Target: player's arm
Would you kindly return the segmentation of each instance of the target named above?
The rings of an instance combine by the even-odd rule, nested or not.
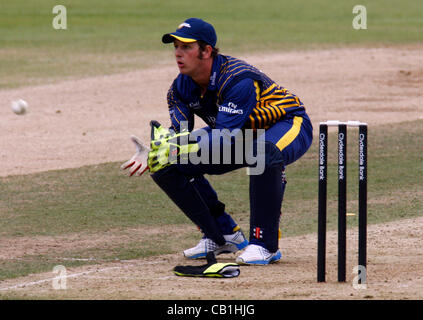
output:
[[[225,94],[223,102],[220,104],[216,121],[216,129],[226,129],[233,130],[242,128],[247,120],[250,114],[256,105],[259,98],[258,85],[253,79],[247,79],[242,80],[229,89]]]
[[[245,124],[250,114],[256,105],[258,100],[258,83],[255,84],[253,79],[243,79],[227,91],[222,102],[218,107],[218,112],[216,120],[216,129],[220,129],[223,139],[218,135],[213,136],[209,141],[209,150],[213,150],[215,148],[222,148],[222,145],[233,144],[238,134],[241,134],[241,130]],[[202,145],[203,141],[200,141],[200,148],[204,147]],[[227,133],[229,135],[225,138]]]
[[[131,138],[136,148],[136,152],[132,158],[120,167],[125,170],[129,168],[129,175],[141,175],[148,170],[153,173],[177,161],[182,156],[186,155],[191,152],[196,152],[198,147],[189,140],[189,132],[194,128],[194,115],[184,103],[180,100],[174,81],[174,83],[168,91],[167,98],[171,123],[171,127],[168,129],[165,128],[156,121],[151,121],[151,137],[150,148],[146,147],[139,139],[133,136]]]
[[[186,128],[181,128],[182,124],[188,125],[188,131],[192,131],[194,124],[194,115],[193,113],[179,97],[179,94],[176,87],[174,83],[168,91],[167,100],[169,109],[169,113],[171,122],[171,127],[173,131],[178,132]]]

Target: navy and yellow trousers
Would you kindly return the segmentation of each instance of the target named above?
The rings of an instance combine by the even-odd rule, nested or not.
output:
[[[272,125],[265,131],[264,136],[257,137],[252,141],[252,145],[262,143],[262,148],[255,148],[264,152],[264,170],[259,174],[253,174],[249,175],[250,228],[249,239],[250,243],[260,245],[266,248],[271,252],[276,252],[278,248],[278,235],[283,197],[286,183],[285,174],[285,167],[299,159],[309,148],[312,142],[312,125],[307,115],[282,119]],[[184,164],[180,163],[172,165],[152,174],[152,178],[185,214],[194,223],[201,229],[205,236],[211,239],[221,246],[225,243],[224,234],[231,234],[238,226],[225,210],[225,206],[218,198],[217,194],[204,175],[218,175],[252,165],[246,160],[241,163],[215,163],[211,161],[196,164],[189,162]],[[213,138],[211,130],[208,126],[205,130],[210,142]],[[202,137],[201,142],[208,141]],[[223,149],[223,144],[218,146]],[[232,197],[238,197],[234,193]],[[236,207],[231,209],[236,211]]]

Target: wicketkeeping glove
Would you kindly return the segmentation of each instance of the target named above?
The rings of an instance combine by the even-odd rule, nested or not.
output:
[[[148,156],[150,149],[143,144],[140,139],[133,135],[131,138],[132,142],[136,145],[136,152],[132,158],[123,164],[121,165],[121,169],[125,170],[129,168],[129,175],[132,176],[135,174],[137,176],[141,176],[148,168]]]
[[[199,151],[198,143],[189,141],[189,131],[184,131],[177,133],[164,129],[157,121],[153,121],[150,123],[152,128],[151,133],[151,150],[148,156],[148,165],[152,173],[160,170],[165,167],[175,163],[182,158],[188,157],[189,153]]]
[[[215,253],[211,251],[206,255],[207,264],[199,266],[178,266],[174,267],[173,271],[175,275],[179,276],[202,277],[227,278],[231,278],[239,276],[240,272],[239,265],[235,263],[218,263],[215,257]]]
[[[170,136],[174,132],[167,129],[162,126],[159,122],[155,120],[151,120],[150,122],[151,130],[151,149],[153,150],[158,148],[158,144],[157,147],[154,143],[154,142],[159,141],[166,137]]]

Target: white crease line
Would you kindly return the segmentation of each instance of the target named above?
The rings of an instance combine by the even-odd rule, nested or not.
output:
[[[98,261],[98,259],[94,258],[65,258],[55,257],[57,258],[52,258],[54,259],[68,261]],[[110,261],[111,262],[115,260],[107,260]],[[116,261],[118,261],[117,258]],[[102,260],[105,261],[106,261],[106,260]]]
[[[174,276],[165,276],[163,277],[157,278],[157,280],[163,280],[176,279],[176,277]]]
[[[58,276],[51,278],[30,282],[18,284],[13,286],[2,288],[0,288],[0,291],[10,290],[40,284],[51,281],[59,279],[67,278],[74,278],[92,273],[106,271],[116,269],[132,267],[141,265],[145,265],[158,264],[165,262],[163,261],[148,261],[150,262],[139,263],[135,263],[131,265],[130,265],[111,267],[95,270],[89,271],[63,276]],[[124,262],[129,262],[129,260],[124,260]]]
[[[83,275],[95,272],[100,272],[113,269],[119,268],[121,267],[109,267],[111,268],[107,268],[96,270],[88,271],[80,273],[73,274],[64,276],[57,276],[52,278],[44,279],[32,282],[24,283],[9,287],[4,288],[0,288],[0,291],[15,289],[22,287],[30,286],[39,284],[55,280],[55,279],[70,278],[74,278]]]

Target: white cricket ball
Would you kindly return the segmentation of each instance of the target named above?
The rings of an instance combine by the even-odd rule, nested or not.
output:
[[[22,99],[18,99],[20,100],[12,101],[11,106],[12,109],[15,114],[22,115],[26,113],[28,108],[28,103],[24,100]]]

